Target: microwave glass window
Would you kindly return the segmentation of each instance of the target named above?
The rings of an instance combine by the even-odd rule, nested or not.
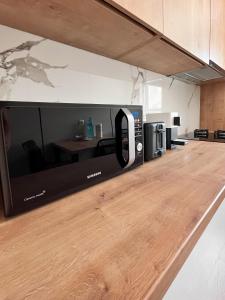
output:
[[[44,169],[45,165],[43,155],[43,144],[41,132],[41,128],[39,110],[36,108],[7,108],[2,111],[3,127],[5,139],[5,144],[7,153],[9,173],[10,177],[18,177],[22,176],[27,175],[34,172],[38,172]]]
[[[65,108],[61,109],[55,108],[46,108],[41,110],[43,136],[45,147],[45,158],[47,163],[56,165],[74,163],[79,162],[100,156],[111,154],[115,152],[114,121],[111,125],[110,118],[110,109],[101,108],[103,109],[77,109]]]
[[[115,129],[115,116],[118,110],[111,110],[111,108],[90,108],[52,107],[40,108],[36,107],[32,108],[17,107],[2,110],[5,136],[6,151],[8,152],[8,160],[10,177],[18,177],[47,170],[49,169],[63,166],[67,164],[72,164],[102,156],[116,154]],[[127,125],[125,121],[123,131],[124,156],[127,157]]]

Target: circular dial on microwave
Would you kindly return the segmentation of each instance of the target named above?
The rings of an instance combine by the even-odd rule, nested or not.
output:
[[[143,147],[142,143],[138,143],[136,147],[138,152],[142,151]]]

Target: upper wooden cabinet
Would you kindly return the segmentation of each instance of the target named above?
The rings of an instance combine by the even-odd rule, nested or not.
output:
[[[211,0],[211,30],[210,51],[210,59],[222,68],[225,69],[225,0]]]
[[[174,47],[164,40],[160,38],[161,39],[155,39],[136,49],[132,51],[125,54],[119,58],[122,61],[127,63],[136,65],[146,69],[166,75],[173,75],[173,74],[192,70],[193,69],[200,68],[202,65],[191,57],[185,54]]]
[[[123,12],[135,19],[139,22],[145,25],[155,29],[160,32],[163,32],[163,0],[104,0],[109,3]]]
[[[189,71],[194,68],[201,67],[200,63],[194,59],[167,42],[162,40],[159,35],[128,17],[104,1],[92,0],[31,0],[27,1],[9,0],[0,0],[0,23],[54,40],[96,53],[101,55],[115,59],[148,69],[162,74],[169,75],[179,72],[185,71]],[[155,22],[157,22],[157,13],[160,12],[160,19],[161,21],[162,3],[160,0],[132,0],[126,1],[115,0],[124,4],[134,3],[139,9],[139,13],[150,24],[155,12]]]
[[[207,63],[209,62],[209,52],[210,30],[210,0],[164,0],[164,35],[177,44],[203,61]],[[224,3],[224,0],[219,0],[219,1]],[[212,1],[217,2],[218,0],[214,0]]]
[[[0,23],[51,39],[99,54],[112,58],[116,58],[130,50],[152,39],[155,36],[150,31],[136,24],[132,21],[99,2],[94,0],[51,0],[47,1],[43,0],[38,1],[34,0],[25,1],[9,0],[0,0]]]

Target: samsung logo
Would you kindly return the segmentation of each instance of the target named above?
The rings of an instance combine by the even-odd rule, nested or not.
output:
[[[24,198],[24,202],[32,200],[45,195],[46,194],[46,190],[44,190],[40,193],[29,197]]]
[[[97,176],[101,175],[103,173],[100,171],[89,175],[87,175],[87,179],[90,179]]]

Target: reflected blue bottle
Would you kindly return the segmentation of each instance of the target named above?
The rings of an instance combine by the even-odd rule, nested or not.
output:
[[[94,131],[92,119],[93,118],[89,117],[87,123],[87,134],[88,138],[93,139],[94,137]]]

